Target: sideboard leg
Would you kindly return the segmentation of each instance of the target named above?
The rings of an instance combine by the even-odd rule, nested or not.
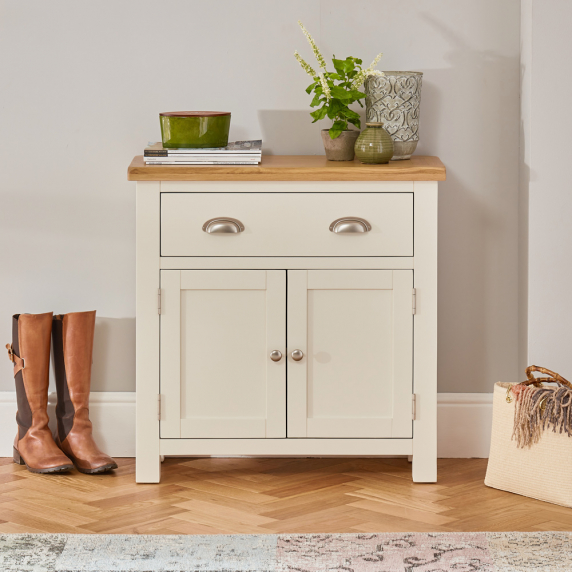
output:
[[[437,464],[436,443],[426,443],[426,448],[424,451],[424,445],[420,443],[416,447],[414,443],[414,453],[412,461],[412,476],[413,482],[420,483],[433,483],[437,482]]]
[[[414,286],[416,290],[416,308],[414,316],[414,377],[413,390],[414,396],[413,451],[412,473],[414,482],[437,482],[437,241],[438,203],[437,182],[415,182],[414,223],[414,247],[415,257]]]
[[[437,466],[436,459],[425,460],[416,462],[414,458],[413,463],[413,482],[418,483],[437,483]]]
[[[158,483],[160,479],[160,462],[159,413],[158,408],[160,388],[159,379],[159,323],[158,302],[160,246],[160,182],[146,181],[137,183],[136,211],[137,215],[136,246],[136,483]]]
[[[136,483],[159,483],[161,476],[161,456],[157,454],[146,453],[144,454],[138,454],[136,458]]]
[[[157,397],[155,384],[158,388],[158,378],[140,373],[137,379],[138,390],[136,398],[136,483],[159,483],[161,475],[161,462],[159,428],[159,422],[157,412]],[[148,353],[143,360],[140,355],[137,356],[138,366],[150,357]],[[151,384],[151,390],[145,392],[142,387],[145,382]]]

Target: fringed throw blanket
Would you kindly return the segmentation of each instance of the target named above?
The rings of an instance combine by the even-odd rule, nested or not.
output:
[[[512,438],[519,448],[530,447],[541,439],[542,432],[550,428],[553,432],[562,433],[572,437],[572,389],[568,387],[535,387],[528,385],[519,384],[512,387],[512,392],[516,398],[514,420],[514,426]]]

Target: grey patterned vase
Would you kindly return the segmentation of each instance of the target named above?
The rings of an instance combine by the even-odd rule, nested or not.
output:
[[[400,160],[409,159],[417,147],[418,139],[420,105],[423,72],[399,71],[386,71],[384,76],[368,76],[365,82],[366,104],[366,122],[384,122],[384,127],[391,136],[394,143],[394,154],[392,160]]]

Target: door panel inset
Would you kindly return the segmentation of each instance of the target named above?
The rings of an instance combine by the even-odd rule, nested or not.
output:
[[[289,360],[288,398],[288,437],[339,438],[373,438],[412,437],[411,405],[412,385],[412,270],[369,270],[288,271],[288,352],[298,348],[306,356],[300,361]]]
[[[161,392],[164,397],[164,418],[161,422],[161,438],[250,438],[285,437],[285,359],[275,363],[269,356],[271,351],[278,350],[285,354],[285,271],[192,271],[162,270],[163,301],[161,319]]]

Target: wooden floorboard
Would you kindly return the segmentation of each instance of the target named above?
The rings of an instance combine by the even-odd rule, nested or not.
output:
[[[351,459],[169,458],[162,466],[161,484],[135,484],[133,459],[118,459],[119,469],[111,474],[90,476],[75,472],[65,475],[36,475],[6,459],[0,459],[0,533],[72,533],[173,534],[367,532],[448,531],[519,531],[572,530],[572,510],[486,487],[483,483],[487,461],[483,459],[444,459],[439,461],[438,484],[416,484],[411,481],[411,465],[404,459]]]

